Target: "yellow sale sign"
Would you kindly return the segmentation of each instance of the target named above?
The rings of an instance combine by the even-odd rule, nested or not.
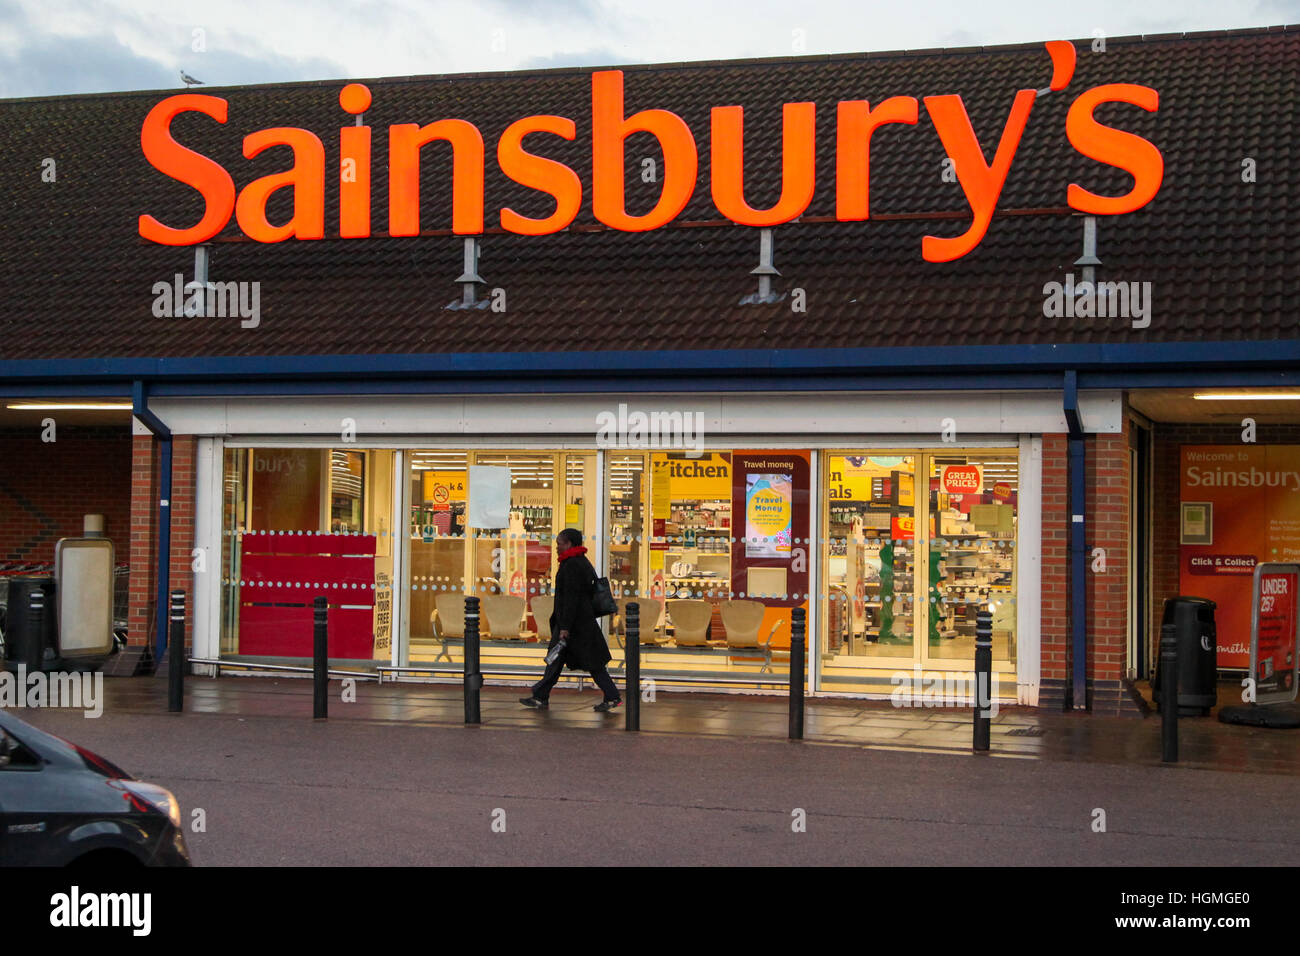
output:
[[[448,505],[453,502],[466,502],[466,474],[461,472],[426,471],[423,474],[423,491],[425,500],[433,503],[435,507]]]

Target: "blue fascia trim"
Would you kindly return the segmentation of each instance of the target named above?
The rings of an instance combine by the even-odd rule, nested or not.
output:
[[[311,395],[581,394],[628,394],[682,391],[683,381],[679,378],[641,376],[634,378],[552,378],[543,382],[530,378],[423,379],[223,382],[163,382],[150,387],[152,396]],[[966,374],[949,372],[910,375],[774,377],[694,376],[690,381],[692,393],[851,391],[855,392],[1061,390],[1062,375],[1054,372]],[[1228,388],[1300,386],[1300,371],[1246,369],[1233,371],[1096,373],[1077,376],[1078,389]]]
[[[577,394],[583,393],[622,394],[683,391],[682,378],[660,376],[629,378],[552,378],[542,381],[531,378],[502,378],[395,380],[358,379],[317,381],[281,380],[246,382],[162,382],[150,388],[151,396],[316,395]],[[782,378],[770,376],[739,377],[717,376],[694,376],[689,379],[691,393],[862,391],[1006,390],[1011,389],[1060,389],[1060,375],[1051,373],[1013,374],[970,376],[947,375],[870,377],[859,376]]]
[[[0,360],[0,390],[11,383],[42,381],[70,386],[79,381],[147,380],[200,381],[267,379],[356,379],[533,377],[544,380],[564,376],[635,378],[651,377],[752,376],[756,372],[778,377],[806,375],[866,375],[883,370],[893,376],[928,373],[1061,372],[1071,368],[1084,372],[1166,369],[1300,366],[1300,339],[1252,342],[1181,342],[1169,343],[911,347],[885,348],[491,353],[454,353],[409,355],[279,356],[228,356],[199,358]]]
[[[425,378],[382,379],[360,378],[305,380],[270,379],[251,381],[152,381],[149,390],[150,396],[383,395],[635,393],[681,391],[683,384],[681,377],[643,376],[610,378],[554,377],[545,381],[517,376],[467,379]],[[692,391],[714,393],[770,391],[849,391],[872,392],[958,390],[1061,390],[1060,372],[1000,372],[966,373],[947,369],[943,374],[810,376],[784,378],[770,375],[734,376],[699,375],[691,378]],[[1223,369],[1087,372],[1078,375],[1078,389],[1300,387],[1300,367],[1293,369]],[[7,399],[63,398],[129,398],[130,384],[48,382],[39,384],[16,384],[0,381],[0,397]]]

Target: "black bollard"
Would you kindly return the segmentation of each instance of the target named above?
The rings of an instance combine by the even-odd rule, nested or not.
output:
[[[625,698],[625,731],[639,731],[640,673],[639,604],[633,600],[626,605],[625,616],[625,679],[626,683]]]
[[[181,590],[173,590],[170,594],[170,628],[168,640],[169,655],[168,678],[168,712],[178,713],[183,711],[183,689],[185,658],[184,629],[185,623],[185,592]]]
[[[1179,672],[1176,624],[1162,624],[1160,644],[1160,706],[1162,726],[1162,762],[1178,762],[1178,726]]]
[[[806,610],[800,606],[793,609],[789,678],[789,739],[804,739],[804,680],[806,624]]]
[[[480,690],[483,685],[483,677],[480,670],[479,597],[466,597],[464,615],[464,711],[466,724],[481,724],[480,697]]]
[[[982,608],[976,613],[975,644],[975,694],[973,724],[973,751],[986,753],[990,748],[991,718],[989,714],[992,702],[992,611]]]
[[[313,658],[314,706],[314,719],[325,719],[328,715],[328,660],[327,597],[320,596],[314,599],[314,651]]]

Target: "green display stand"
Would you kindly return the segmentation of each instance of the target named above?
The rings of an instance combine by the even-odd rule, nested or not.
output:
[[[941,636],[939,631],[940,613],[942,609],[943,593],[940,583],[943,576],[940,572],[939,566],[943,559],[943,554],[937,547],[929,552],[929,567],[930,593],[932,601],[928,618],[928,638],[931,646],[937,646],[941,641]]]

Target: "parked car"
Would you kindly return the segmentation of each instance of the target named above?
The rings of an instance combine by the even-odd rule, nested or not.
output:
[[[99,869],[145,866],[190,866],[177,799],[163,787],[136,780],[111,762],[82,747],[31,726],[7,711],[0,710],[0,865],[70,866]]]

